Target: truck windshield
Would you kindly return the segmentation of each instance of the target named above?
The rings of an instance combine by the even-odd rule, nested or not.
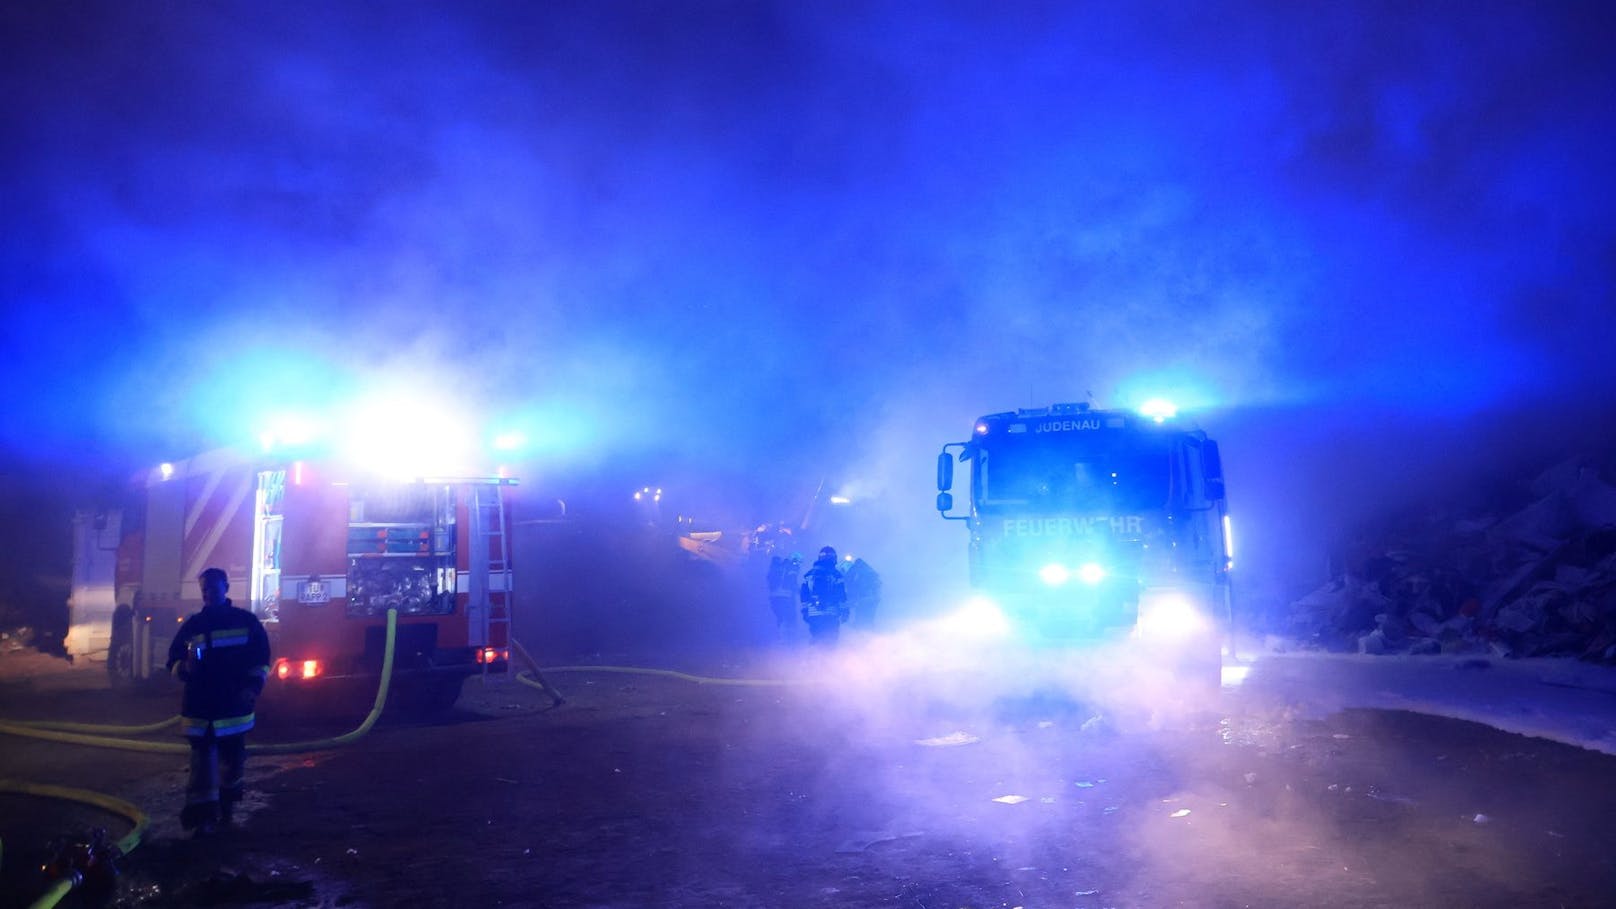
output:
[[[980,445],[978,453],[978,507],[986,511],[1047,513],[1139,511],[1166,506],[1171,490],[1170,441],[1166,436],[1129,433],[1114,433],[1105,435],[1079,434],[1006,436]]]

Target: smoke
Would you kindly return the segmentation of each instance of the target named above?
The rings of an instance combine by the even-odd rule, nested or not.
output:
[[[1182,6],[802,4],[337,5],[315,12],[255,4],[33,4],[4,11],[0,159],[6,205],[0,268],[8,331],[0,342],[1,444],[20,455],[146,463],[257,434],[253,421],[293,406],[327,410],[377,388],[455,398],[487,424],[527,423],[533,475],[624,460],[628,471],[747,478],[699,509],[765,518],[825,479],[867,504],[854,544],[909,588],[960,576],[961,538],[929,512],[931,458],[980,414],[1071,399],[1124,407],[1154,393],[1177,398],[1226,441],[1238,522],[1253,518],[1252,549],[1309,563],[1327,524],[1391,490],[1362,479],[1431,437],[1411,428],[1593,400],[1611,381],[1612,174],[1612,17],[1605,5],[1492,3],[1456,8],[1369,4],[1332,12],[1236,3],[1186,10]],[[1343,424],[1358,462],[1320,453]]]
[[[1596,54],[1610,22],[1573,7],[1541,12],[1503,4],[1465,14],[1386,7],[1328,17],[1245,8],[1149,17],[1075,8],[1022,17],[967,6],[943,15],[884,8],[857,16],[787,7],[561,10],[332,9],[314,17],[175,5],[165,17],[122,11],[72,22],[40,10],[11,12],[17,47],[7,119],[27,136],[9,150],[24,217],[44,228],[29,246],[105,282],[93,305],[64,275],[8,257],[42,279],[28,308],[63,298],[135,321],[132,342],[170,356],[213,323],[318,329],[378,347],[437,323],[465,336],[507,335],[529,349],[607,334],[688,379],[709,369],[775,383],[825,380],[844,398],[893,378],[870,362],[906,364],[918,349],[952,349],[1004,376],[1010,390],[1110,384],[1141,368],[1198,368],[1233,402],[1353,392],[1407,402],[1411,374],[1465,372],[1446,391],[1474,406],[1516,390],[1547,352],[1573,347],[1572,366],[1591,369],[1576,318],[1598,314],[1610,243],[1597,189],[1609,186],[1608,75]],[[1520,315],[1547,299],[1555,316],[1523,337]],[[519,360],[495,354],[489,372],[513,382]],[[845,342],[822,354],[818,334]]]

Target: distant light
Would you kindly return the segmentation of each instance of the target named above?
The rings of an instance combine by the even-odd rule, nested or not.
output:
[[[1100,583],[1106,576],[1106,571],[1102,565],[1090,562],[1079,567],[1078,576],[1085,584],[1094,585]]]
[[[851,503],[851,499],[845,496],[841,496],[831,496],[829,500],[832,505],[847,505]]]
[[[1232,534],[1232,526],[1230,516],[1226,514],[1222,517],[1224,536],[1224,545],[1226,564],[1225,569],[1232,569],[1234,561],[1234,550]]]
[[[298,461],[293,464],[293,481],[294,485],[302,485],[304,478],[304,462]]]
[[[985,422],[977,422],[974,428],[976,434],[980,435],[984,435],[988,432],[989,428],[988,424]]]
[[[1156,422],[1160,423],[1177,416],[1178,408],[1174,403],[1162,398],[1153,398],[1144,402],[1138,409],[1142,415],[1152,419]]]
[[[1226,665],[1221,668],[1221,686],[1229,688],[1238,687],[1246,680],[1251,667],[1238,665]]]
[[[172,478],[175,470],[174,464],[165,462],[159,465],[159,470],[162,480],[166,481]]]
[[[513,451],[524,447],[527,442],[525,434],[518,431],[497,434],[493,441],[493,446],[496,450],[505,451]]]
[[[1049,586],[1059,586],[1064,584],[1070,579],[1070,572],[1065,566],[1051,563],[1038,570],[1040,578]]]

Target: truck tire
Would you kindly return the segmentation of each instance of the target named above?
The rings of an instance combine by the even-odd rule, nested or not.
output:
[[[111,626],[111,634],[106,665],[110,684],[114,687],[127,687],[134,683],[134,663],[133,610],[129,607],[120,605],[115,610]]]

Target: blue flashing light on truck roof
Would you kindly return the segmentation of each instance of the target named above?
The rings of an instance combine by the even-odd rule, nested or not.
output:
[[[1178,410],[1177,406],[1170,401],[1160,398],[1153,398],[1146,401],[1138,408],[1140,413],[1158,423],[1176,417]]]

